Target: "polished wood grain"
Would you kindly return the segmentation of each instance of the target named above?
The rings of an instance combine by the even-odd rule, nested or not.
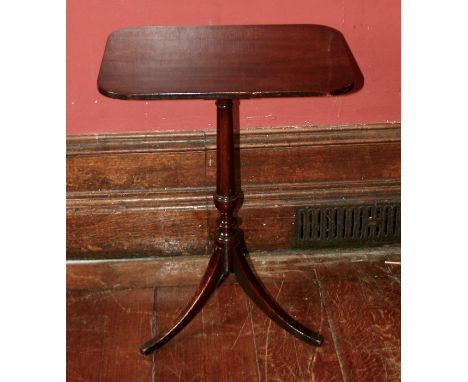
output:
[[[214,133],[210,132],[176,132],[129,134],[101,134],[90,136],[71,136],[67,138],[67,256],[74,259],[195,255],[208,254],[212,252],[217,214],[212,205],[212,194],[214,190],[216,157]],[[296,207],[343,201],[354,203],[388,200],[399,201],[400,195],[400,124],[378,124],[363,126],[298,127],[242,130],[240,136],[241,187],[244,193],[241,218],[246,240],[251,250],[273,249],[273,243],[282,249],[294,246],[294,212]]]
[[[170,381],[174,380],[187,381],[257,381],[257,364],[255,348],[251,326],[251,313],[248,299],[238,285],[228,281],[218,288],[202,310],[184,330],[171,344],[155,354],[155,381]],[[162,334],[172,325],[173,319],[179,315],[179,311],[193,292],[193,287],[176,286],[178,287],[158,288],[157,298],[155,306],[156,314],[157,332]]]
[[[371,248],[358,248],[291,250],[251,252],[249,258],[257,274],[268,285],[278,283],[285,279],[291,282],[311,282],[317,278],[354,278],[393,273],[394,269],[387,265],[385,261],[399,262],[400,258],[400,245],[395,245]],[[76,290],[101,289],[122,289],[197,285],[202,277],[209,261],[207,256],[181,256],[170,257],[93,261],[67,261],[67,288]]]
[[[333,28],[321,25],[244,25],[240,26],[152,26],[125,28],[112,33],[107,42],[98,79],[99,92],[109,97],[121,99],[174,99],[178,98],[227,99],[262,97],[321,96],[336,95],[358,90],[363,85],[363,77],[342,34]]]
[[[341,361],[350,380],[368,380],[370,375],[381,375],[377,380],[388,381],[400,381],[400,311],[400,279],[397,274],[381,275],[377,276],[346,279],[325,280],[321,282],[324,292],[327,309],[336,338],[336,343]]]
[[[321,126],[288,126],[280,127],[243,129],[239,132],[239,138],[241,149],[263,149],[267,147],[294,147],[303,146],[342,145],[384,142],[400,143],[401,123],[377,123],[375,124],[360,124]],[[176,153],[200,151],[204,151],[206,147],[213,150],[216,145],[216,130],[211,129],[206,131],[165,131],[121,133],[99,133],[87,135],[67,135],[67,156],[75,156],[135,153],[157,153],[172,152]]]
[[[147,289],[92,291],[84,291],[68,290],[67,295],[67,381],[92,381],[113,382],[125,380],[134,382],[151,381],[152,369],[152,360],[141,357],[136,350],[148,331],[154,330],[152,326],[153,316],[153,289]]]
[[[314,346],[318,346],[322,345],[324,339],[322,335],[314,331],[303,325],[303,323],[297,320],[281,306],[261,282],[244,255],[246,253],[238,251],[233,254],[233,267],[236,278],[246,293],[262,312],[273,321],[288,332],[306,343]]]
[[[73,192],[115,190],[129,190],[133,191],[165,188],[191,187],[192,188],[205,186],[205,155],[204,148],[198,148],[198,142],[194,141],[190,152],[183,150],[176,152],[152,152],[148,153],[135,151],[131,151],[115,153],[104,153],[94,150],[83,156],[81,152],[77,155],[71,154],[67,155],[67,192]]]
[[[185,308],[180,313],[175,324],[163,334],[155,337],[140,346],[140,350],[142,354],[147,355],[156,350],[157,350],[169,341],[188,325],[204,306],[221,281],[224,275],[222,266],[223,258],[221,251],[217,250],[211,257],[204,274],[197,289]]]
[[[141,278],[141,268],[128,266],[121,273],[120,284],[107,278],[95,267],[89,267],[83,275],[94,281],[97,289],[88,281],[87,290],[76,290],[71,283],[67,295],[67,372],[69,381],[172,381],[381,381],[400,381],[400,266],[385,263],[385,259],[398,260],[398,250],[394,248],[386,252],[382,249],[362,249],[344,252],[334,250],[318,251],[316,257],[311,252],[280,252],[253,257],[254,267],[265,282],[268,291],[284,308],[305,325],[318,328],[326,339],[322,347],[312,347],[291,336],[273,323],[250,301],[235,281],[230,276],[215,292],[199,314],[174,339],[151,358],[140,356],[136,348],[150,329],[155,334],[163,334],[172,324],[194,291],[200,276],[194,272],[190,279],[175,279],[182,269],[204,271],[207,259],[202,257],[198,266],[195,258],[164,259],[166,269],[177,269],[167,283],[162,279],[155,289],[124,283]],[[175,261],[195,262],[192,267],[187,263],[181,268]],[[103,262],[109,267],[113,267],[112,262]]]
[[[260,381],[314,381],[318,382],[342,381],[342,373],[324,305],[321,298],[320,289],[315,279],[306,282],[302,281],[296,282],[285,276],[273,282],[264,283],[268,290],[282,306],[305,325],[316,328],[327,339],[321,347],[312,347],[290,336],[268,320],[264,318],[259,310],[254,308],[252,312],[252,323],[257,349],[257,355],[259,366]]]
[[[159,209],[155,211],[154,205],[139,209],[127,210],[122,212],[113,210],[101,211],[91,208],[82,213],[68,214],[67,222],[68,258],[80,259],[115,258],[193,255],[208,253],[208,245],[207,241],[208,233],[206,209],[198,209],[191,206],[186,209]],[[116,209],[122,209],[122,205],[118,206],[118,199]]]

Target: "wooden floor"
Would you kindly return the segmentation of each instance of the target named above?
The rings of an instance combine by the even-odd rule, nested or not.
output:
[[[279,253],[274,256],[252,255],[252,262],[268,290],[291,315],[307,326],[320,332],[325,338],[324,346],[317,348],[303,343],[280,328],[251,303],[236,282],[231,277],[217,290],[201,313],[175,338],[153,356],[144,357],[138,353],[138,346],[153,334],[159,334],[170,327],[179,312],[196,288],[194,276],[182,285],[177,280],[148,287],[143,272],[138,271],[139,263],[124,263],[125,273],[109,269],[109,263],[88,264],[87,273],[72,264],[68,267],[69,276],[67,292],[67,381],[74,381],[310,381],[400,381],[400,266],[391,263],[400,259],[394,248],[390,251],[378,250],[358,251],[347,257],[330,254],[320,257],[307,256],[300,252],[291,254]],[[143,281],[139,284],[128,280],[140,276]],[[197,260],[202,265],[196,265],[202,270],[205,259]],[[191,259],[184,259],[186,268]],[[145,262],[145,269],[152,263]]]

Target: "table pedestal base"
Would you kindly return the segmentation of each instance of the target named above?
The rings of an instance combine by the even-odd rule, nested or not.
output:
[[[267,316],[293,335],[307,343],[317,346],[322,345],[323,337],[307,328],[295,320],[283,310],[265,289],[252,270],[245,256],[247,252],[242,233],[237,227],[238,221],[234,214],[239,202],[239,194],[236,189],[235,179],[234,156],[233,117],[232,100],[221,99],[216,101],[217,109],[217,185],[214,203],[220,214],[215,241],[215,249],[204,275],[193,297],[180,315],[177,323],[163,336],[153,338],[140,347],[141,353],[146,355],[160,348],[178,333],[197,315],[213,292],[222,282],[229,273],[234,273],[237,280],[246,293]]]

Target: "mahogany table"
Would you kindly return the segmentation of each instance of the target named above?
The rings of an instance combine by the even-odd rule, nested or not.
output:
[[[98,89],[103,95],[113,98],[127,100],[198,99],[216,100],[217,112],[217,177],[214,203],[220,214],[215,237],[214,250],[205,273],[195,294],[181,314],[176,324],[165,334],[159,338],[154,338],[141,346],[140,350],[144,355],[160,348],[184,328],[201,309],[212,293],[229,273],[234,273],[239,283],[247,294],[266,315],[292,334],[311,345],[322,345],[323,337],[299,323],[284,311],[265,289],[250,267],[245,255],[247,251],[235,212],[240,200],[235,181],[233,119],[233,100],[247,98],[304,96],[334,96],[358,90],[363,84],[363,77],[342,34],[335,29],[319,25],[249,25],[245,26],[157,26],[135,27],[118,30],[109,36],[101,65],[98,81]]]

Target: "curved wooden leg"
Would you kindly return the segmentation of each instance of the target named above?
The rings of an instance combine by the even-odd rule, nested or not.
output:
[[[222,269],[222,252],[216,249],[210,260],[204,275],[194,295],[186,307],[179,316],[178,321],[174,326],[174,327],[161,337],[154,337],[140,347],[140,352],[145,355],[146,355],[160,348],[183,329],[196,315],[204,305],[212,293],[217,287],[219,282],[224,276]]]
[[[246,259],[243,252],[236,250],[233,255],[233,264],[234,272],[239,283],[247,294],[254,302],[267,316],[293,335],[307,343],[317,346],[323,344],[323,337],[307,328],[295,320],[283,310],[264,288],[251,269],[249,264]]]

